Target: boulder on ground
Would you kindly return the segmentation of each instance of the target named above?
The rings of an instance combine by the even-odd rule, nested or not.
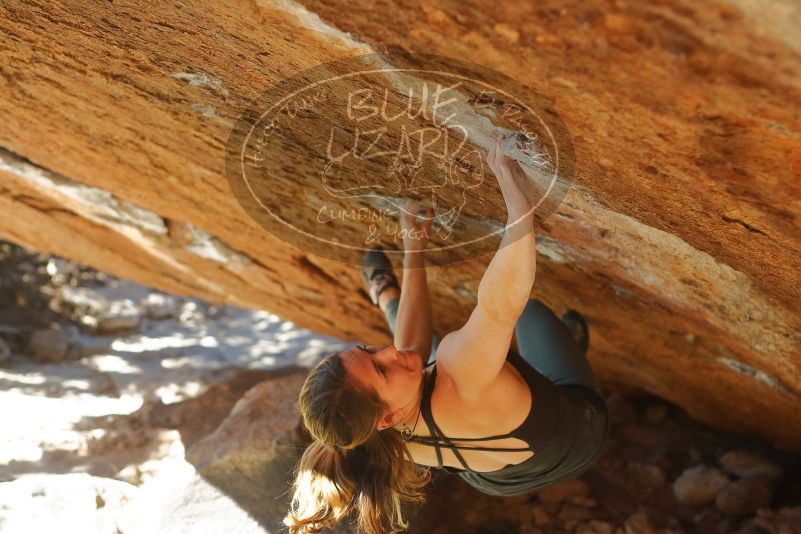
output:
[[[783,471],[781,467],[771,460],[761,455],[744,451],[732,451],[726,453],[720,457],[719,463],[726,471],[739,477],[746,477],[754,475],[766,475],[773,479],[778,479],[782,477]]]
[[[677,500],[683,504],[696,506],[706,504],[714,501],[719,491],[729,483],[729,479],[720,469],[705,465],[699,465],[685,470],[673,483],[674,494]]]
[[[142,315],[141,311],[131,300],[112,301],[109,306],[96,320],[95,329],[98,334],[108,334],[137,328],[141,321]]]
[[[178,304],[175,298],[161,293],[151,293],[143,298],[140,304],[144,309],[148,317],[152,319],[158,320],[170,318],[177,316],[179,309]]]
[[[721,489],[716,498],[715,503],[718,510],[730,515],[739,515],[753,513],[762,508],[769,507],[771,503],[775,486],[774,480],[767,475],[757,474],[733,481]]]
[[[40,363],[56,363],[64,360],[68,353],[71,341],[69,334],[59,329],[45,328],[47,329],[38,329],[32,332],[29,339],[27,350],[31,358]]]
[[[295,466],[309,440],[300,431],[300,419],[295,407],[300,389],[307,373],[306,369],[298,369],[260,383],[249,390],[236,404],[229,415],[215,431],[194,444],[187,451],[186,458],[203,478],[234,500],[266,529],[272,532],[284,527],[282,521],[289,507],[289,489]]]

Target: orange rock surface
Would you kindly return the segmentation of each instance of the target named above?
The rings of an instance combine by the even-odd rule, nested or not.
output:
[[[673,401],[701,420],[801,453],[801,56],[801,6],[792,1],[658,2],[593,1],[497,2],[382,3],[261,1],[95,3],[9,0],[0,7],[0,236],[28,247],[72,258],[97,268],[168,291],[273,311],[304,327],[348,339],[391,341],[381,313],[366,298],[355,266],[303,250],[262,229],[234,199],[225,176],[225,144],[238,116],[270,85],[321,63],[395,46],[484,64],[542,95],[569,129],[575,148],[575,177],[563,203],[538,231],[538,271],[533,293],[557,309],[576,307],[589,318],[592,334],[589,356],[602,381],[629,384]],[[462,326],[475,302],[475,293],[490,255],[428,269],[436,329],[443,333]],[[291,207],[305,202],[291,179],[276,182],[275,191]],[[480,216],[503,221],[503,200],[496,189]],[[310,160],[288,156],[277,163],[301,176]]]

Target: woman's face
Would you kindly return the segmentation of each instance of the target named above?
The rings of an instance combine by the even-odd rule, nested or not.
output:
[[[416,409],[419,400],[423,366],[421,355],[411,350],[399,349],[393,346],[377,345],[368,345],[365,350],[358,346],[340,353],[344,365],[350,377],[358,382],[363,388],[373,388],[390,409],[378,424],[378,429],[394,426]]]

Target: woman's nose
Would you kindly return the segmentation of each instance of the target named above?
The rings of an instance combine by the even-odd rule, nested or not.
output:
[[[398,353],[394,346],[381,346],[380,351],[384,357],[388,358],[391,361],[396,361],[398,358]]]

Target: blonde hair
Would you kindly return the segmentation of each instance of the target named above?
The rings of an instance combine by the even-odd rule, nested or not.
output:
[[[354,516],[359,530],[371,534],[390,532],[409,528],[404,509],[410,504],[426,502],[422,489],[431,479],[430,469],[416,465],[400,434],[392,429],[377,431],[376,426],[387,407],[375,391],[358,389],[349,378],[339,353],[334,353],[323,359],[308,375],[300,392],[298,406],[304,425],[314,439],[304,452],[296,468],[290,509],[283,521],[291,533],[312,534],[333,526],[343,518]]]

